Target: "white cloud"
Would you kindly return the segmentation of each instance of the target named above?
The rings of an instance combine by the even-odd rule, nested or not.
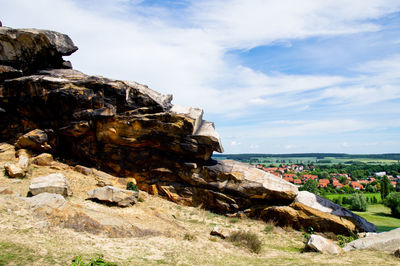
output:
[[[235,141],[233,141],[229,144],[232,146],[237,146],[241,144],[242,143]]]

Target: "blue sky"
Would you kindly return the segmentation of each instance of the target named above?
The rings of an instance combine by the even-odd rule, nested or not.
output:
[[[160,92],[173,94],[175,104],[204,108],[205,119],[214,121],[222,140],[226,153],[284,153],[317,152],[372,153],[400,153],[400,0],[282,0],[278,1],[258,0],[163,0],[80,0],[0,0],[0,18],[5,26],[17,28],[29,27],[51,29],[68,34],[80,49],[70,57],[74,68],[87,73],[143,83]]]

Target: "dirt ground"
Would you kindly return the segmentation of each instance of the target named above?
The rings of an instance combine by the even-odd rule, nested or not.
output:
[[[87,199],[87,191],[96,187],[97,180],[91,175],[87,176],[74,171],[72,167],[59,163],[57,167],[30,165],[27,177],[20,179],[8,178],[2,169],[6,162],[16,161],[15,153],[13,149],[0,152],[0,188],[8,188],[13,194],[0,195],[0,265],[69,265],[74,257],[80,254],[85,261],[97,254],[102,254],[105,260],[117,263],[119,265],[154,265],[158,264],[175,265],[301,265],[309,264],[332,265],[344,264],[365,265],[400,265],[400,260],[391,254],[374,251],[355,251],[335,256],[303,251],[305,239],[302,233],[288,228],[275,227],[260,221],[226,217],[198,208],[181,206],[158,197],[142,193],[141,197],[142,201],[131,207],[122,208],[115,206],[110,207]],[[105,233],[92,233],[84,230],[79,232],[71,228],[53,226],[46,217],[39,215],[27,207],[26,198],[31,178],[52,173],[63,173],[69,180],[73,194],[66,202],[98,216],[103,222],[113,224],[129,224],[143,233],[128,237],[111,237]],[[262,250],[257,254],[244,247],[214,236],[210,236],[211,229],[216,225],[231,230],[252,231],[262,240]]]

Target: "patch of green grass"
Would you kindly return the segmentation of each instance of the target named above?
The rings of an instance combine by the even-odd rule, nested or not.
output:
[[[338,241],[339,241],[338,243],[340,247],[344,247],[346,244],[351,242],[359,238],[358,237],[357,235],[345,236],[341,235],[337,235]]]
[[[397,228],[400,227],[400,219],[392,217],[391,218],[391,214],[390,209],[381,204],[376,204],[372,205],[369,205],[367,211],[365,212],[353,212],[360,216],[364,218],[368,221],[375,224],[377,228],[377,231],[380,232],[389,231]]]
[[[231,223],[238,223],[240,220],[240,218],[234,217],[236,218],[232,218],[228,221]]]
[[[35,251],[31,249],[25,247],[11,242],[0,242],[0,265],[29,265],[38,260],[42,258],[41,257],[37,255]]]
[[[275,225],[271,222],[270,222],[266,224],[264,231],[266,233],[268,233],[274,230]]]

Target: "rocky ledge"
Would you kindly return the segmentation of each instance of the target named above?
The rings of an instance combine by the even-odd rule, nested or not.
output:
[[[355,231],[374,231],[374,227],[355,214],[327,212],[300,202],[295,202],[298,192],[297,187],[285,181],[246,164],[233,161],[214,161],[211,157],[214,151],[223,152],[221,142],[212,122],[203,121],[203,109],[172,105],[172,95],[163,95],[141,84],[129,81],[114,80],[98,76],[90,76],[73,69],[71,64],[63,59],[78,49],[67,35],[47,30],[27,29],[15,29],[0,27],[0,141],[15,143],[16,147],[29,149],[35,152],[46,152],[65,159],[72,159],[80,164],[95,167],[117,176],[135,179],[139,188],[153,194],[159,194],[179,204],[204,207],[220,213],[249,215],[282,224],[286,223],[298,229],[311,225],[317,230],[348,234]],[[331,203],[319,201],[320,204],[332,207]]]

